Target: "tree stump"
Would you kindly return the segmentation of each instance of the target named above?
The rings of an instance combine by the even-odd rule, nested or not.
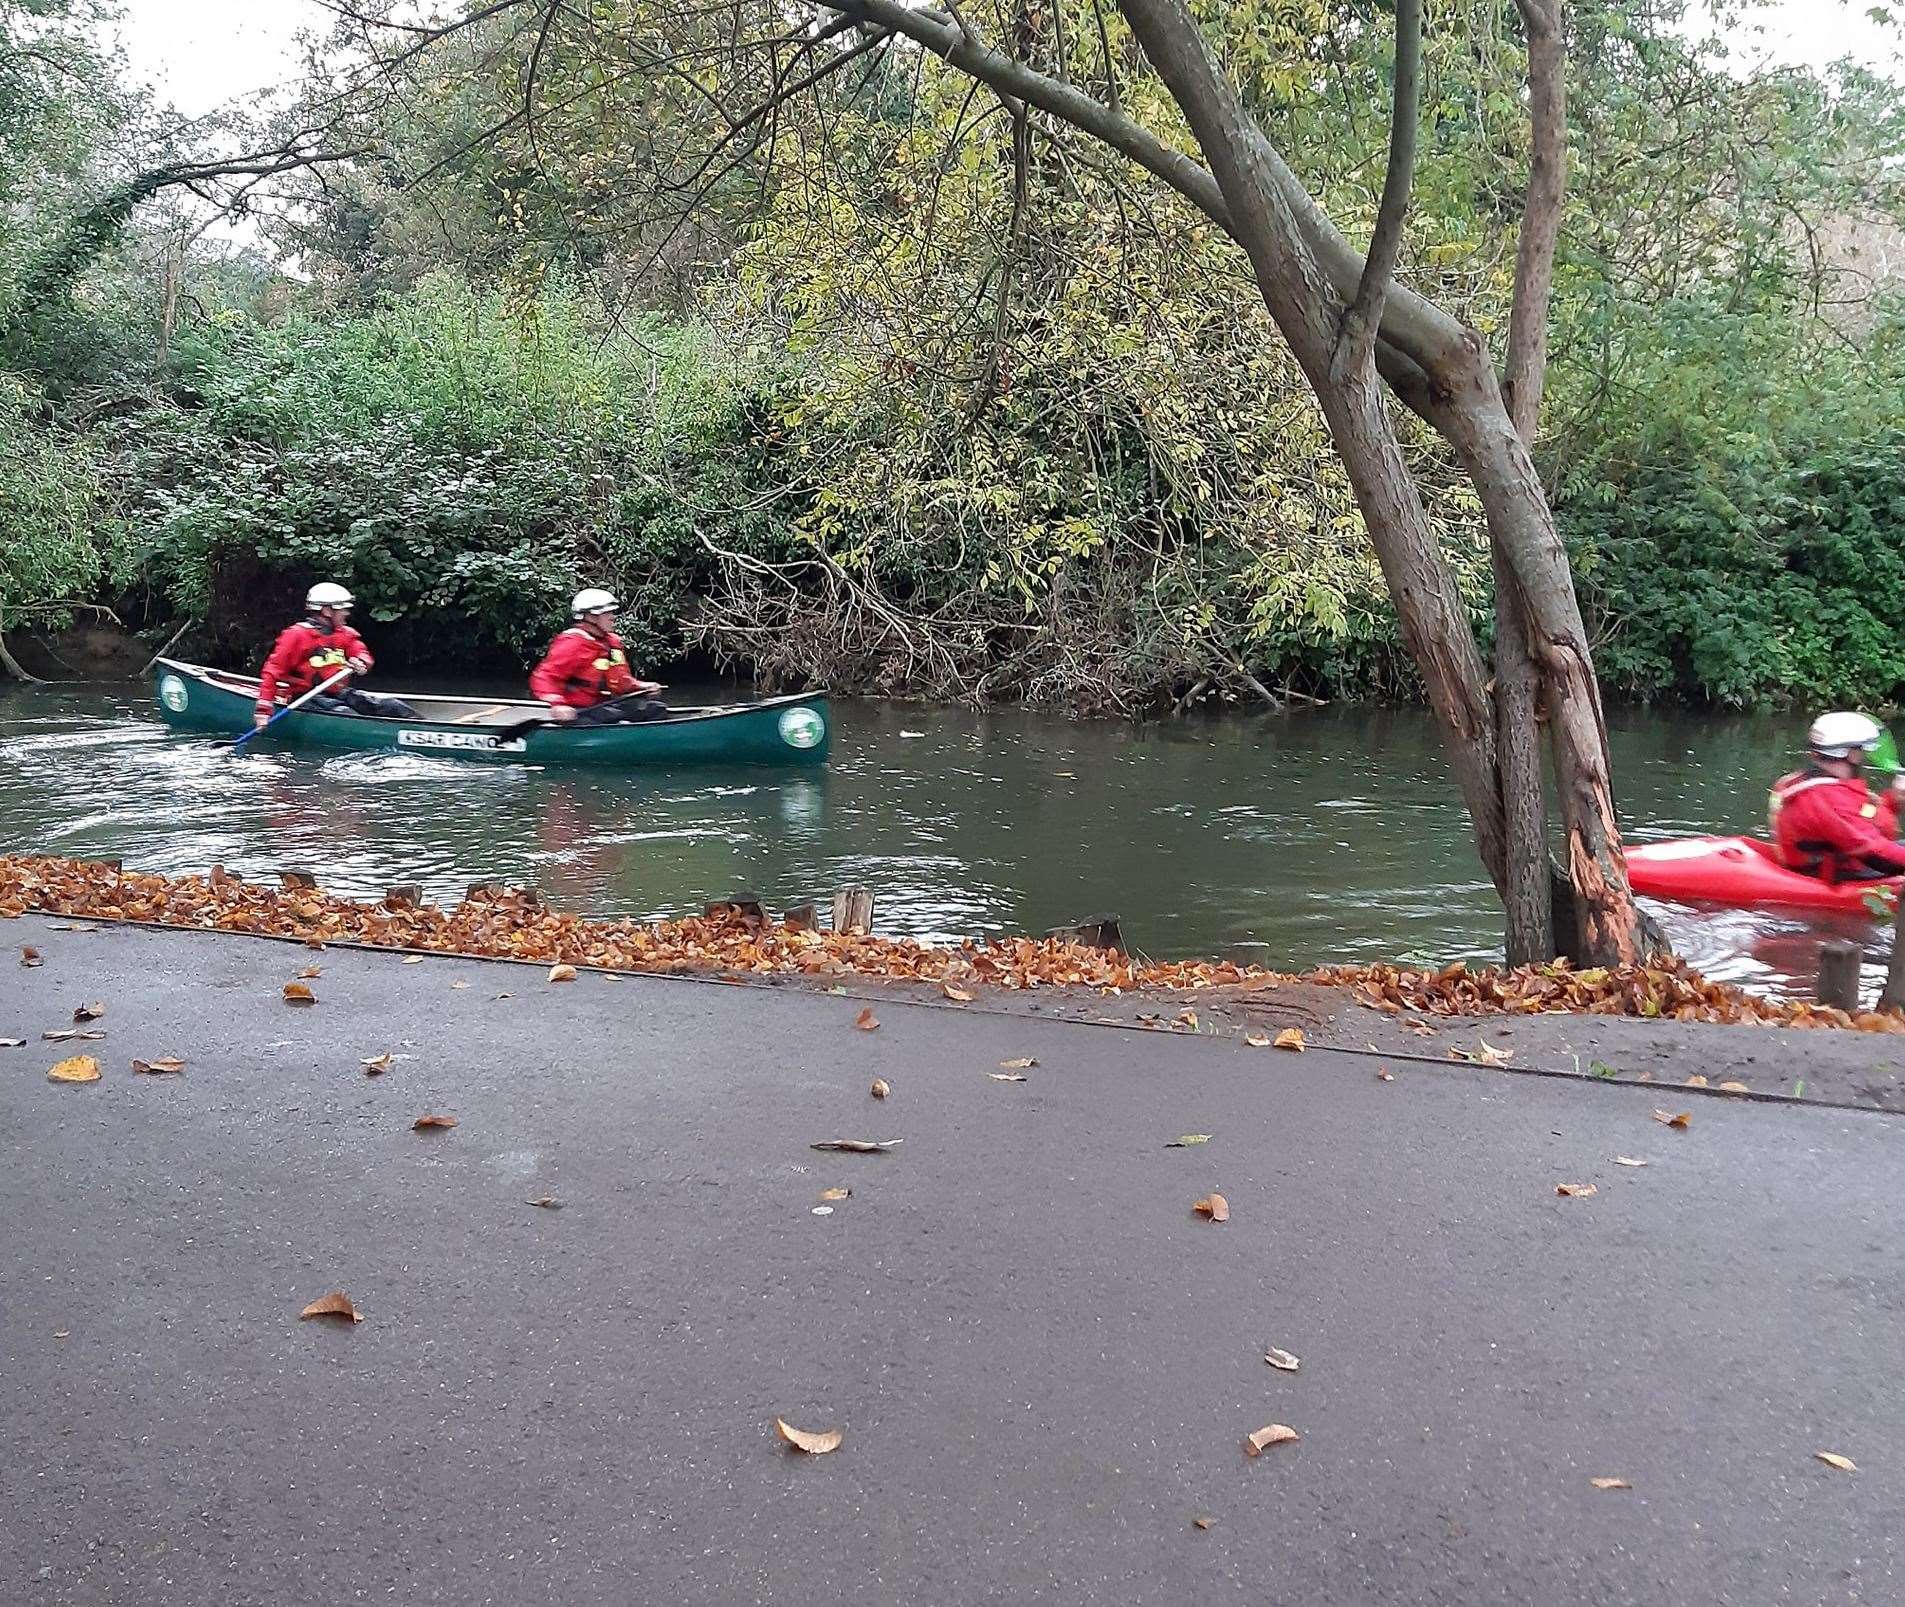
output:
[[[1893,946],[1888,965],[1886,979],[1878,1001],[1878,1008],[1893,1010],[1905,1009],[1905,896],[1900,896],[1895,917]]]
[[[423,890],[419,884],[400,884],[388,888],[383,901],[386,907],[393,910],[418,908],[423,900]]]
[[[784,914],[784,924],[788,931],[812,931],[818,928],[818,917],[815,905],[810,903],[790,908]]]
[[[282,870],[279,874],[281,887],[285,890],[315,890],[318,885],[316,876],[312,873],[301,870]]]
[[[874,910],[874,897],[870,890],[860,887],[850,887],[836,892],[833,898],[832,915],[832,929],[837,933],[865,935],[870,934]]]
[[[1120,919],[1116,914],[1104,914],[1089,917],[1074,923],[1049,929],[1045,935],[1050,938],[1087,947],[1121,953],[1126,952],[1122,939]]]
[[[711,919],[739,918],[749,922],[765,922],[766,916],[761,900],[756,894],[743,891],[704,905],[704,917]]]
[[[1859,943],[1834,939],[1821,946],[1816,993],[1818,1002],[1851,1012],[1858,1010],[1863,949]]]

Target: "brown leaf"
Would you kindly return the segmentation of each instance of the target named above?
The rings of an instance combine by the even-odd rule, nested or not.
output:
[[[458,1126],[458,1118],[452,1115],[442,1114],[425,1114],[418,1117],[413,1123],[413,1131],[448,1129]]]
[[[1378,1080],[1389,1082],[1395,1080],[1394,1074],[1386,1068],[1379,1068],[1376,1074]]]
[[[73,1013],[73,1019],[77,1024],[100,1019],[106,1011],[106,1004],[102,1001],[90,1001],[77,1006]]]
[[[98,1062],[94,1057],[81,1055],[59,1061],[47,1072],[48,1080],[58,1082],[79,1083],[98,1081],[101,1074]]]
[[[1166,1143],[1165,1148],[1185,1148],[1197,1146],[1208,1143],[1214,1135],[1202,1133],[1180,1135],[1177,1139]]]
[[[948,983],[942,986],[942,993],[947,999],[957,1002],[973,1002],[976,996],[969,991]]]
[[[0,1048],[24,1047],[27,1040],[18,1038],[9,1038],[0,1038]]]
[[[1647,1160],[1625,1156],[1616,1156],[1613,1164],[1633,1168],[1642,1168],[1649,1164]]]
[[[566,963],[559,963],[552,966],[547,975],[547,981],[554,983],[572,982],[578,979],[578,971],[574,965]]]
[[[1194,1008],[1186,1007],[1179,1012],[1175,1018],[1175,1024],[1183,1027],[1193,1032],[1199,1030],[1199,1019]]]
[[[1703,1075],[1695,1074],[1685,1079],[1683,1086],[1698,1088],[1708,1087],[1708,1079]]]
[[[1243,1446],[1248,1454],[1253,1457],[1259,1456],[1263,1450],[1273,1445],[1298,1441],[1300,1437],[1297,1431],[1285,1424],[1273,1423],[1247,1436]]]
[[[870,1088],[871,1097],[882,1100],[888,1097],[891,1091],[889,1082],[882,1078],[875,1078],[872,1082]]]
[[[315,965],[308,965],[297,973],[298,978],[304,980],[313,980],[319,978],[322,974],[322,967]]]
[[[394,1061],[394,1055],[390,1052],[386,1052],[376,1057],[365,1058],[360,1061],[367,1076],[379,1076],[388,1069]]]
[[[1001,1068],[1007,1070],[1021,1070],[1035,1068],[1039,1063],[1035,1057],[1022,1057],[999,1062]]]
[[[1849,1458],[1837,1453],[1826,1451],[1814,1452],[1816,1459],[1838,1470],[1846,1472],[1857,1472],[1856,1464]]]
[[[47,1030],[42,1033],[43,1041],[55,1042],[74,1041],[98,1041],[106,1038],[106,1031],[94,1029],[84,1030],[68,1028]]]
[[[840,1139],[811,1143],[810,1148],[819,1151],[857,1153],[886,1153],[903,1140],[871,1141]]]
[[[1655,1109],[1652,1114],[1656,1121],[1673,1128],[1685,1129],[1690,1126],[1691,1116],[1690,1112],[1673,1113],[1665,1110]]]
[[[1743,1081],[1723,1081],[1718,1086],[1721,1091],[1732,1093],[1745,1093],[1750,1092],[1749,1085]]]
[[[1212,1526],[1214,1520],[1206,1516],[1198,1516],[1193,1519],[1193,1526],[1202,1531],[1208,1531]]]
[[[1591,1487],[1597,1490],[1627,1490],[1632,1488],[1630,1482],[1623,1477],[1595,1477],[1590,1479]]]
[[[1265,1360],[1272,1366],[1280,1370],[1292,1372],[1299,1370],[1300,1364],[1299,1358],[1287,1351],[1272,1346],[1266,1351]]]
[[[1194,1213],[1207,1217],[1214,1223],[1221,1223],[1229,1220],[1229,1206],[1225,1197],[1217,1193],[1212,1194],[1195,1202],[1193,1207]]]
[[[880,1024],[871,1007],[863,1007],[853,1023],[858,1030],[870,1032],[877,1029]]]
[[[1301,1029],[1296,1027],[1289,1027],[1278,1033],[1273,1041],[1276,1048],[1302,1053],[1307,1047],[1304,1035]]]
[[[554,1196],[544,1196],[528,1200],[524,1202],[534,1207],[551,1210],[558,1210],[562,1208],[562,1202]]]
[[[414,965],[421,964],[423,959],[421,955],[412,954],[404,957],[401,962],[403,965]]]
[[[1555,1191],[1558,1196],[1574,1198],[1594,1196],[1598,1191],[1597,1186],[1591,1183],[1585,1184],[1564,1183],[1556,1186]]]
[[[1272,1039],[1267,1033],[1255,1032],[1245,1032],[1244,1041],[1247,1046],[1255,1048],[1271,1047]]]
[[[185,1065],[184,1060],[177,1057],[162,1057],[152,1061],[137,1059],[131,1061],[131,1070],[136,1074],[167,1074],[183,1072]]]
[[[471,984],[466,980],[459,979],[452,982],[450,986],[454,990],[464,990],[470,988]]]
[[[778,1417],[775,1421],[775,1428],[780,1439],[790,1446],[802,1452],[813,1455],[825,1454],[836,1450],[843,1441],[843,1430],[833,1430],[821,1432],[806,1431],[794,1428]]]
[[[310,1006],[317,1002],[313,991],[305,982],[293,981],[284,985],[282,992],[284,1001],[288,1004],[296,1006]]]
[[[22,947],[20,964],[24,967],[38,967],[44,964],[42,954],[36,947],[29,945]]]
[[[1022,1073],[995,1072],[989,1072],[986,1074],[990,1080],[1009,1083],[1023,1083],[1028,1080]]]
[[[851,1197],[852,1191],[849,1187],[831,1187],[822,1191],[819,1196],[820,1200],[831,1202],[842,1200]]]
[[[354,1323],[363,1321],[363,1316],[344,1291],[336,1291],[311,1302],[299,1314],[300,1320],[327,1317],[342,1318]]]

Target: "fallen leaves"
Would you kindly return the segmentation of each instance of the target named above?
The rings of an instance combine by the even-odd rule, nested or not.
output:
[[[1227,1200],[1222,1194],[1214,1193],[1196,1201],[1192,1208],[1194,1213],[1207,1218],[1214,1223],[1222,1223],[1229,1220],[1229,1206]]]
[[[880,1024],[871,1007],[863,1007],[855,1018],[854,1026],[861,1031],[870,1032],[878,1029]]]
[[[316,997],[312,990],[305,982],[293,981],[285,984],[282,991],[284,1002],[289,1005],[307,1007],[316,1004]]]
[[[563,983],[576,981],[578,977],[578,970],[573,964],[565,963],[559,963],[552,966],[547,975],[547,980],[552,983]]]
[[[1209,1142],[1213,1135],[1205,1133],[1183,1134],[1178,1138],[1165,1144],[1165,1148],[1186,1148],[1205,1144]]]
[[[22,947],[20,963],[23,967],[32,968],[42,966],[44,962],[41,954],[37,947],[29,945]]]
[[[414,954],[406,956],[402,959],[401,963],[405,965],[416,965],[422,963],[423,956]]]
[[[852,1191],[850,1187],[841,1187],[837,1186],[825,1189],[819,1194],[819,1199],[824,1202],[836,1202],[851,1197]]]
[[[562,1202],[554,1196],[544,1196],[526,1200],[525,1203],[533,1207],[549,1210],[558,1210],[562,1208]]]
[[[76,1023],[82,1023],[100,1019],[106,1012],[106,1004],[102,1001],[89,1001],[74,1008],[72,1020]]]
[[[1691,1125],[1691,1112],[1676,1113],[1656,1108],[1652,1113],[1653,1119],[1662,1124],[1677,1129],[1686,1129]]]
[[[50,1042],[81,1041],[97,1041],[105,1039],[107,1035],[104,1030],[92,1029],[85,1030],[68,1028],[47,1030],[42,1033],[42,1040]]]
[[[1512,1059],[1513,1051],[1498,1048],[1478,1039],[1474,1051],[1452,1046],[1448,1052],[1449,1058],[1468,1063],[1491,1067],[1499,1067],[1505,1065]]]
[[[1598,1193],[1597,1185],[1590,1183],[1583,1184],[1571,1183],[1556,1184],[1555,1193],[1559,1196],[1573,1198],[1592,1197]]]
[[[1294,1372],[1299,1371],[1300,1359],[1290,1352],[1271,1346],[1265,1353],[1265,1361],[1273,1367],[1283,1371]]]
[[[322,976],[323,968],[316,965],[308,965],[297,973],[297,977],[302,980],[314,980]]]
[[[1035,1068],[1039,1063],[1035,1057],[1021,1057],[1002,1061],[998,1065],[1005,1070],[1023,1070]]]
[[[377,1076],[383,1074],[395,1060],[394,1054],[388,1051],[378,1056],[363,1058],[360,1062],[366,1076]]]
[[[874,1078],[870,1086],[870,1094],[873,1098],[883,1100],[890,1096],[891,1090],[890,1084],[883,1078]]]
[[[780,1439],[794,1449],[810,1455],[823,1455],[838,1449],[843,1442],[844,1434],[842,1430],[816,1432],[797,1429],[788,1424],[784,1419],[776,1418],[775,1429]]]
[[[1278,1032],[1273,1041],[1273,1046],[1278,1049],[1302,1053],[1307,1047],[1304,1035],[1299,1027],[1290,1027]]]
[[[442,1114],[425,1114],[417,1117],[412,1124],[412,1131],[448,1130],[459,1125],[458,1118],[452,1115]]]
[[[181,1058],[174,1056],[168,1056],[149,1061],[141,1059],[132,1059],[130,1068],[135,1074],[150,1075],[160,1075],[181,1073],[185,1068],[186,1062]]]
[[[1000,1072],[987,1072],[987,1077],[992,1081],[1007,1083],[1023,1083],[1029,1080],[1022,1073]]]
[[[1750,1092],[1750,1086],[1744,1082],[1735,1080],[1722,1081],[1718,1086],[1720,1091],[1735,1094],[1742,1094]]]
[[[334,1291],[309,1303],[299,1313],[300,1321],[320,1318],[338,1318],[354,1323],[363,1322],[363,1315],[344,1291]]]
[[[1272,1423],[1247,1436],[1244,1442],[1245,1453],[1254,1458],[1261,1455],[1264,1450],[1274,1445],[1295,1442],[1301,1438],[1298,1432],[1287,1424]]]
[[[942,994],[951,1001],[965,1003],[974,1002],[976,996],[972,992],[949,983],[942,985]]]
[[[1214,1520],[1207,1516],[1193,1517],[1193,1526],[1201,1531],[1208,1531],[1213,1525]]]
[[[19,1038],[0,1038],[0,1048],[7,1048],[24,1047],[27,1040]]]
[[[1391,1082],[1395,1080],[1394,1074],[1386,1068],[1379,1068],[1376,1074],[1377,1080],[1387,1082]]]
[[[1649,1164],[1648,1160],[1621,1155],[1617,1155],[1614,1159],[1614,1164],[1631,1168],[1643,1168]]]
[[[1245,1032],[1244,1041],[1247,1046],[1254,1048],[1266,1048],[1271,1046],[1273,1040],[1269,1034],[1258,1032]]]
[[[814,1142],[809,1147],[817,1151],[855,1153],[890,1153],[893,1147],[903,1141],[897,1139],[882,1141],[872,1141],[841,1139]]]
[[[1850,1459],[1838,1453],[1827,1451],[1818,1451],[1814,1453],[1816,1459],[1840,1471],[1849,1472],[1857,1472],[1856,1464]]]
[[[1589,1481],[1592,1488],[1603,1491],[1616,1490],[1628,1490],[1632,1488],[1631,1483],[1625,1478],[1614,1476],[1592,1477]]]
[[[98,1081],[101,1075],[98,1061],[93,1056],[81,1055],[61,1060],[47,1072],[48,1081],[64,1083],[86,1083]]]

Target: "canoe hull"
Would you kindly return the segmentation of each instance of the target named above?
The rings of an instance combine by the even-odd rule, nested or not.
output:
[[[832,725],[824,694],[767,699],[757,703],[683,712],[670,719],[596,727],[544,727],[513,737],[502,735],[495,722],[469,724],[452,718],[397,720],[298,711],[283,718],[257,742],[351,750],[395,751],[491,762],[604,766],[636,770],[703,764],[811,766],[826,762]],[[256,682],[172,660],[161,660],[155,668],[154,687],[162,717],[175,729],[237,736],[251,727]],[[479,714],[484,706],[480,699],[420,699],[436,710],[463,703]],[[500,719],[522,718],[527,709],[491,704],[506,711]]]
[[[1678,839],[1629,847],[1625,856],[1630,881],[1635,893],[1685,903],[1822,912],[1879,918],[1870,901],[1873,894],[1889,889],[1896,893],[1904,878],[1833,885],[1792,871],[1777,863],[1769,845],[1750,838],[1713,836]]]

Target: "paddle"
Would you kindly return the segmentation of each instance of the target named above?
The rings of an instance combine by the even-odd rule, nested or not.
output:
[[[263,727],[256,726],[245,732],[231,744],[228,752],[235,753],[254,737],[269,729],[283,718],[353,673],[349,666],[341,668],[329,678],[273,714]]]
[[[500,741],[515,741],[535,730],[550,728],[563,728],[573,723],[558,721],[548,716],[539,716],[494,729],[492,734]],[[619,703],[631,698],[646,697],[665,689],[665,683],[650,683],[628,693],[605,699],[592,707],[603,707]]]

